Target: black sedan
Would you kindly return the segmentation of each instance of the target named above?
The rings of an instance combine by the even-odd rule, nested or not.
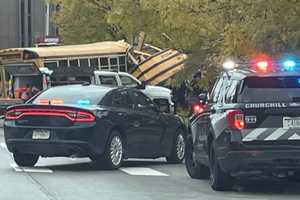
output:
[[[138,90],[133,88],[112,88],[100,86],[86,85],[73,85],[71,86],[60,86],[51,88],[43,92],[25,104],[11,107],[7,110],[5,117],[4,129],[5,139],[9,151],[13,153],[15,162],[20,166],[34,166],[37,162],[40,156],[45,157],[68,157],[72,156],[81,157],[89,157],[98,164],[110,169],[115,169],[120,167],[123,159],[132,158],[153,158],[166,157],[167,161],[173,163],[180,163],[184,159],[185,151],[185,129],[184,125],[179,117],[170,114],[160,113],[159,110],[148,97]]]

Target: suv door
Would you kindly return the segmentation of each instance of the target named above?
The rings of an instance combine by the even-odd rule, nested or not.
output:
[[[223,99],[222,90],[224,83],[224,78],[221,76],[215,83],[215,84],[210,95],[208,103],[203,113],[199,115],[198,119],[195,120],[191,122],[191,128],[193,139],[194,148],[199,160],[203,162],[208,164],[208,136],[210,132],[210,124],[214,122],[214,118],[218,117],[219,108],[221,104]]]
[[[140,151],[143,151],[143,154],[150,157],[157,156],[157,154],[161,154],[161,141],[163,136],[164,130],[164,125],[160,113],[153,108],[154,104],[151,99],[141,92],[137,90],[133,90],[131,94],[135,104],[135,113],[139,118],[141,123],[140,125],[142,130],[139,134],[138,140],[141,145]]]

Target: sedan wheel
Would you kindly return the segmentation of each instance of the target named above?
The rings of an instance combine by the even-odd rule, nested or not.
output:
[[[122,139],[118,136],[117,135],[113,137],[111,141],[110,148],[110,159],[113,165],[116,166],[120,165],[121,161],[122,161],[123,151]]]
[[[178,130],[178,134],[177,132],[173,145],[172,150],[170,156],[167,157],[167,161],[170,163],[182,163],[183,159],[184,161],[185,153],[185,146],[186,144],[185,137],[182,130]]]
[[[180,133],[177,137],[176,152],[177,156],[179,160],[183,160],[185,155],[185,140],[183,135],[181,134]]]
[[[110,136],[107,142],[105,150],[103,154],[104,155],[102,155],[92,158],[95,162],[96,161],[97,166],[101,169],[117,169],[121,166],[123,157],[123,141],[121,136],[119,132],[117,131],[113,131]]]

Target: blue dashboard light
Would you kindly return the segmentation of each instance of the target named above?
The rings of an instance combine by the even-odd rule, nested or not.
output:
[[[285,70],[290,71],[294,71],[296,66],[296,62],[293,60],[288,60],[284,61],[283,65],[285,69]]]
[[[300,84],[300,78],[297,79],[298,84]]]
[[[90,105],[90,101],[88,100],[79,100],[77,103],[81,106],[86,106]]]

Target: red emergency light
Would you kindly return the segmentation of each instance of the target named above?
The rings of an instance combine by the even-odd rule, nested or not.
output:
[[[266,73],[272,71],[272,68],[273,66],[271,57],[265,54],[264,54],[257,56],[253,61],[253,67],[259,72]]]

